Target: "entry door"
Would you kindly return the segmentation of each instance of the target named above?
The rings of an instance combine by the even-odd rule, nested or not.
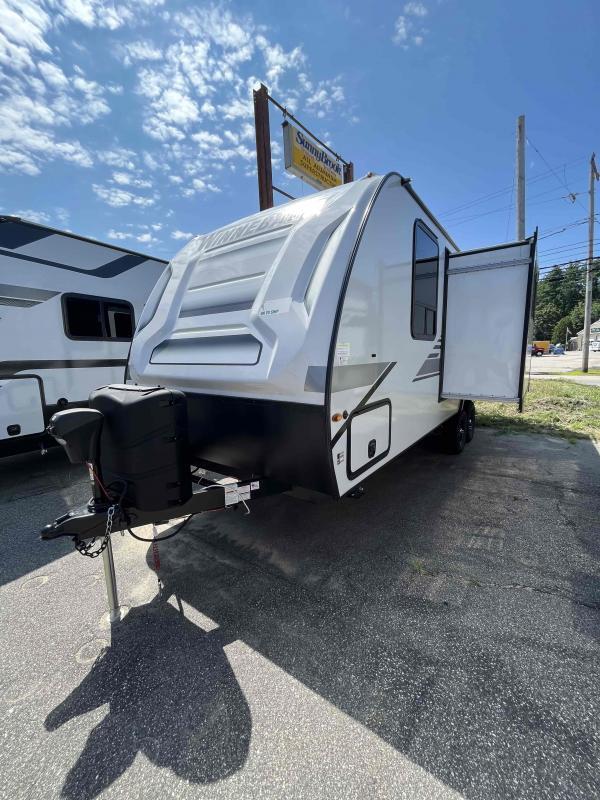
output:
[[[0,441],[32,434],[42,433],[45,427],[42,400],[39,379],[27,375],[26,377],[0,378]]]
[[[463,398],[522,402],[525,382],[524,377],[530,319],[536,245],[536,236],[521,242],[482,250],[476,250],[446,255],[440,381],[440,398]]]

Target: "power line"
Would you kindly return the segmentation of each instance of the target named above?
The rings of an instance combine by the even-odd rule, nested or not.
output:
[[[585,209],[581,203],[577,200],[576,195],[573,195],[567,183],[565,178],[561,178],[554,170],[547,161],[529,137],[526,137],[528,142],[533,148],[539,156],[559,182],[567,191],[582,208],[585,212]]]
[[[539,250],[537,255],[549,254],[555,252],[577,250],[588,246],[588,241],[583,241],[563,245],[558,247],[550,248],[546,250]],[[594,244],[600,244],[600,239],[594,240]]]
[[[482,217],[509,210],[512,206],[508,205],[502,207],[478,214],[467,217],[463,219],[455,220],[445,224],[455,226],[476,220]],[[554,202],[560,199],[564,199],[568,196],[563,195],[534,202],[529,202],[527,206],[534,206],[550,202]],[[534,196],[534,197],[539,197],[548,192],[544,192]]]
[[[438,217],[446,217],[463,210],[510,192],[512,193],[514,189],[514,179],[513,184],[485,195],[472,201],[465,203],[446,211],[440,213]],[[540,175],[534,176],[526,180],[526,184],[532,184],[549,178],[554,171],[551,169],[544,172]],[[560,166],[564,169],[586,159],[582,157],[566,163]]]
[[[538,236],[538,241],[553,236],[558,235],[573,227],[589,223],[588,222],[590,218],[586,217],[585,218],[566,224],[562,227],[547,229],[543,236]]]
[[[539,284],[543,283],[545,285],[555,283],[564,280],[564,276],[563,275],[559,276],[545,276],[539,279],[538,282]],[[591,274],[596,275],[600,273],[600,268],[596,267],[591,270]]]

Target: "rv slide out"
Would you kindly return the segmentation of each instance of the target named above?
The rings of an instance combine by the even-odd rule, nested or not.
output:
[[[48,420],[57,409],[86,404],[91,391],[100,385],[124,380],[126,362],[135,323],[152,288],[165,268],[167,262],[13,217],[0,217],[0,456],[40,446]]]
[[[102,548],[108,548],[108,532],[244,502],[262,494],[297,487],[338,498],[354,491],[367,478],[431,431],[442,428],[445,441],[458,453],[473,434],[473,399],[484,398],[520,403],[524,393],[536,238],[462,253],[405,180],[395,173],[367,178],[273,208],[191,240],[173,260],[147,300],[130,350],[129,385],[108,387],[93,394],[89,412],[56,414],[52,428],[74,461],[92,462],[96,497],[89,509],[61,518],[44,530],[43,538],[72,534],[80,544],[102,533]],[[496,343],[483,350],[481,341]]]

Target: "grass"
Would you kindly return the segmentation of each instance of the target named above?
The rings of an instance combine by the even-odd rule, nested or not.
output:
[[[566,374],[570,376],[580,376],[585,375],[600,376],[600,369],[591,368],[593,369],[588,369],[588,372],[586,373],[581,370],[574,370],[570,371]]]
[[[484,402],[476,402],[477,424],[486,427],[492,427],[503,433],[538,433],[554,435],[573,441],[579,438],[590,437],[600,441],[600,387],[580,385],[566,380],[532,380],[530,384],[530,389],[525,399],[524,411],[520,415],[515,404]]]

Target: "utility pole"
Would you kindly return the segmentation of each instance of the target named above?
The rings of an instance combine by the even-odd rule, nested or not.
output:
[[[517,240],[522,241],[525,237],[525,115],[520,115],[517,120],[516,137],[516,181],[517,196],[516,208]]]
[[[589,204],[589,233],[588,256],[586,275],[586,283],[583,340],[582,367],[583,373],[588,371],[592,300],[594,243],[595,185],[594,181],[600,178],[595,161],[595,153],[592,153],[590,161]]]

